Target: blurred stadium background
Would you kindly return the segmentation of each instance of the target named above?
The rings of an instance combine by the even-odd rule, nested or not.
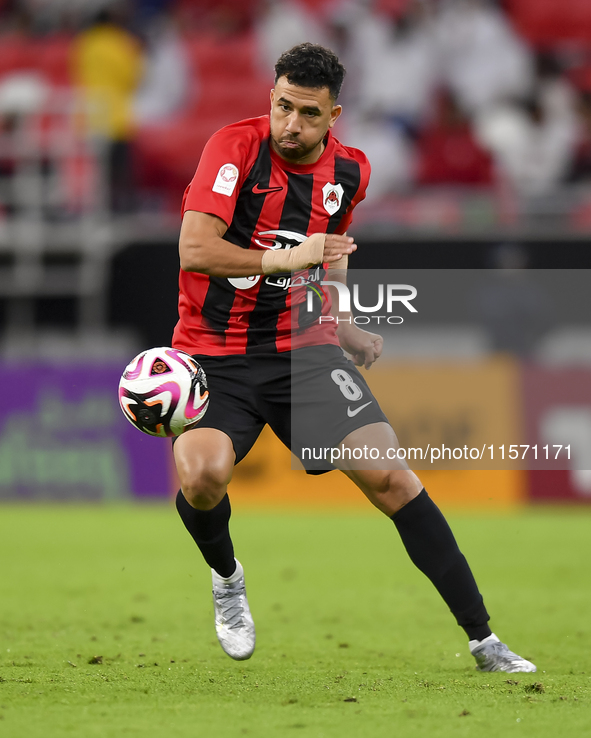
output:
[[[180,198],[196,167],[204,143],[216,129],[235,120],[267,113],[274,61],[283,50],[305,39],[326,44],[338,52],[348,69],[336,137],[367,152],[374,175],[367,200],[358,210],[353,230],[360,247],[350,265],[356,269],[477,269],[500,275],[492,307],[478,326],[443,304],[438,325],[406,335],[372,372],[376,383],[418,376],[434,399],[420,408],[420,427],[407,428],[419,410],[407,401],[402,425],[413,440],[430,430],[449,445],[470,445],[480,431],[465,418],[485,415],[487,406],[508,407],[507,437],[519,427],[547,442],[556,426],[576,434],[581,446],[578,469],[553,471],[427,472],[421,474],[439,501],[455,505],[504,507],[537,501],[591,502],[591,480],[582,461],[591,450],[591,332],[588,303],[591,223],[591,3],[580,0],[249,0],[0,0],[0,375],[5,392],[0,428],[0,501],[101,500],[167,497],[175,488],[168,442],[142,437],[120,416],[114,392],[122,368],[141,348],[169,344],[176,313]],[[268,433],[236,472],[234,499],[240,503],[364,504],[337,474],[301,485],[300,473],[289,471],[289,458]],[[581,301],[570,324],[525,319],[548,308],[520,282],[527,270],[566,270],[580,279],[562,284]],[[472,377],[488,377],[496,391],[455,404],[438,401],[450,388],[435,391],[444,367],[468,367]],[[507,329],[523,322],[522,340],[516,345]],[[465,382],[452,390],[465,399]]]

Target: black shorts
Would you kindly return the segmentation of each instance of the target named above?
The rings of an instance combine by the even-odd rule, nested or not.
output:
[[[360,372],[344,355],[340,347],[333,345],[323,345],[282,353],[220,356],[194,355],[206,372],[210,397],[209,407],[198,427],[219,429],[231,438],[236,455],[236,463],[243,459],[254,444],[265,424],[269,425],[281,441],[302,461],[302,448],[334,448],[350,433],[368,424],[388,421]],[[307,457],[303,464],[309,474],[320,474],[336,468],[325,460],[312,460]]]

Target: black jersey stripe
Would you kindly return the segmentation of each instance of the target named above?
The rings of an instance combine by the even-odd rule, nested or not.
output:
[[[225,239],[248,250],[265,201],[265,195],[253,196],[252,189],[257,183],[263,188],[269,188],[272,164],[268,140],[264,140],[261,144],[257,158],[245,180],[238,197],[232,222],[225,235]]]
[[[341,206],[338,211],[331,216],[327,228],[327,233],[334,233],[338,227],[347,209],[356,195],[360,185],[361,179],[360,167],[357,161],[350,159],[336,156],[335,163],[334,184],[341,184],[344,191]]]
[[[283,279],[288,283],[291,273],[275,274],[263,280],[258,293],[257,302],[251,313],[247,333],[247,352],[262,350],[272,353],[277,351],[276,345],[277,327],[280,312],[285,311],[288,291],[276,285]],[[290,231],[306,236],[309,225],[312,211],[312,199],[314,184],[314,175],[287,172],[287,189],[278,230]]]
[[[264,187],[268,187],[271,174],[271,160],[268,142],[262,141],[257,158],[246,178],[238,196],[232,221],[223,239],[243,248],[249,248],[264,202],[264,197],[253,198],[251,189],[258,182]],[[218,277],[209,277],[209,284],[201,312],[204,319],[210,327],[221,333],[225,333],[229,326],[230,312],[234,302],[236,289],[227,279]]]

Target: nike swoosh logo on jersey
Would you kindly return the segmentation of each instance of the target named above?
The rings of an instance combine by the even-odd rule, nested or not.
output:
[[[282,186],[271,187],[265,188],[260,188],[258,183],[253,186],[252,191],[253,194],[266,194],[274,192],[278,192],[283,190]]]
[[[348,417],[353,417],[366,407],[374,401],[370,401],[352,411],[350,407],[347,408],[347,413]]]

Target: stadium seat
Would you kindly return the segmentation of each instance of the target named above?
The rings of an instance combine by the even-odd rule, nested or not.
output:
[[[452,93],[442,89],[437,97],[434,119],[420,132],[417,143],[417,182],[426,185],[490,185],[493,180],[493,170],[491,156],[480,146],[473,133],[471,123]]]
[[[27,38],[17,35],[2,38],[2,52],[0,56],[0,77],[15,71],[32,70],[41,72],[54,86],[65,86],[71,83],[69,57],[71,40],[67,35],[53,36],[41,39]]]
[[[525,37],[535,44],[546,45],[565,40],[591,41],[591,3],[587,0],[563,0],[559,3],[554,0],[507,0],[506,7],[518,31]]]

